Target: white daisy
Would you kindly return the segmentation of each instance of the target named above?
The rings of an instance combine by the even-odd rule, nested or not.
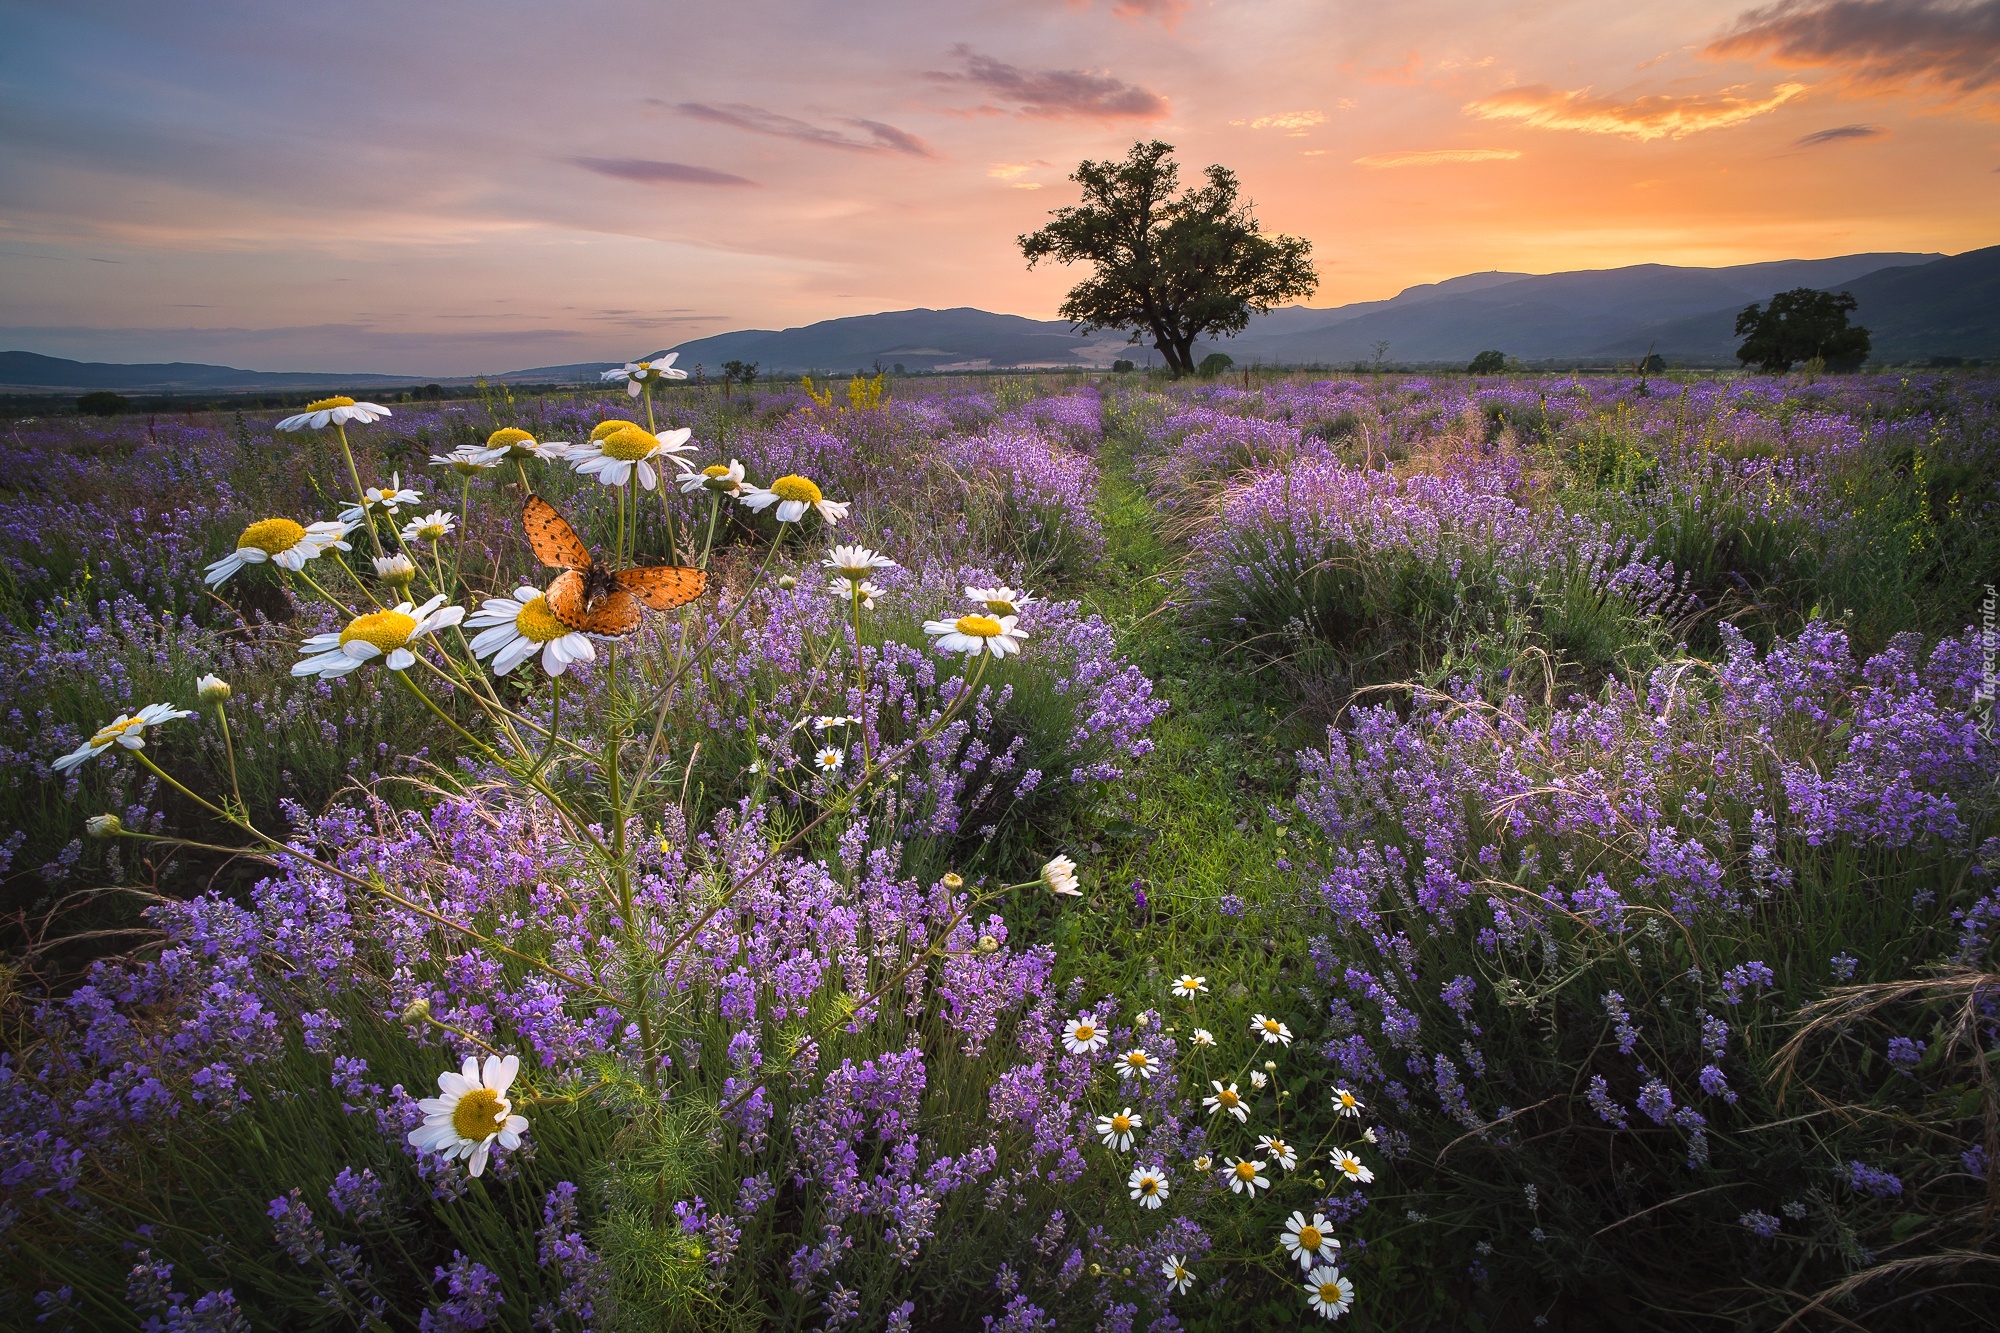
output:
[[[1379,1140],[1376,1128],[1371,1126],[1364,1129],[1362,1136],[1365,1141],[1372,1145],[1378,1144]]]
[[[1358,1118],[1363,1108],[1363,1104],[1350,1090],[1343,1088],[1335,1088],[1331,1095],[1334,1107],[1338,1115],[1345,1118]]]
[[[1194,1276],[1184,1265],[1183,1256],[1171,1255],[1166,1257],[1162,1265],[1162,1275],[1167,1279],[1167,1291],[1171,1294],[1185,1294],[1193,1286]]]
[[[1127,1107],[1120,1112],[1098,1118],[1096,1131],[1106,1146],[1118,1151],[1129,1151],[1134,1144],[1134,1129],[1143,1127],[1143,1116]]]
[[[964,590],[968,599],[977,603],[982,603],[991,616],[1015,616],[1035,599],[1029,593],[1004,586],[981,588],[967,586]]]
[[[732,459],[728,465],[712,464],[698,470],[690,470],[682,475],[679,484],[682,493],[692,493],[706,491],[739,498],[745,490],[745,468],[740,461]]]
[[[364,504],[349,505],[339,516],[344,523],[359,525],[369,513],[384,512],[394,517],[401,505],[421,503],[421,496],[418,491],[402,486],[399,472],[393,474],[389,487],[370,486],[364,490]]]
[[[1205,1173],[1212,1169],[1212,1158],[1206,1154],[1201,1154],[1194,1158],[1191,1164],[1196,1172]]]
[[[1232,1083],[1226,1087],[1219,1081],[1212,1080],[1214,1095],[1203,1098],[1203,1105],[1211,1114],[1220,1112],[1232,1115],[1241,1123],[1247,1123],[1248,1112],[1236,1084]]]
[[[1150,1082],[1155,1068],[1148,1053],[1143,1048],[1133,1048],[1118,1059],[1117,1068],[1120,1080],[1129,1081],[1136,1078]]]
[[[962,652],[975,657],[983,652],[999,658],[1019,652],[1027,631],[1017,628],[1017,617],[1010,615],[997,618],[982,614],[969,614],[952,621],[926,621],[924,631],[935,637],[935,647],[942,652]]]
[[[1093,1054],[1108,1044],[1108,1034],[1090,1015],[1081,1015],[1064,1028],[1062,1039],[1065,1049],[1072,1054]]]
[[[844,753],[839,749],[829,746],[817,750],[814,759],[816,764],[823,773],[830,775],[837,773],[844,765]]]
[[[811,509],[817,509],[829,527],[845,518],[850,506],[848,502],[837,502],[825,499],[818,485],[804,476],[788,475],[777,478],[768,488],[746,487],[740,497],[751,510],[759,512],[775,503],[777,507],[775,516],[780,523],[797,522]]]
[[[1221,1174],[1233,1193],[1248,1193],[1254,1200],[1259,1189],[1269,1189],[1271,1181],[1263,1175],[1266,1163],[1258,1160],[1230,1158]]]
[[[449,535],[456,528],[456,520],[449,512],[439,509],[413,520],[402,529],[401,534],[405,542],[437,542]]]
[[[844,601],[858,597],[863,609],[874,610],[875,598],[884,594],[885,590],[869,581],[864,580],[857,583],[851,583],[843,577],[837,575],[830,578],[823,591],[828,595]]]
[[[115,745],[135,750],[145,747],[143,732],[146,727],[193,716],[192,711],[176,709],[170,704],[161,703],[147,706],[135,714],[120,713],[114,721],[100,729],[74,751],[55,760],[51,766],[55,772],[65,772]]]
[[[1284,1023],[1259,1013],[1253,1015],[1250,1025],[1250,1033],[1254,1036],[1261,1036],[1266,1044],[1282,1044],[1288,1047],[1292,1040],[1292,1033]]]
[[[360,402],[345,396],[334,396],[311,403],[302,413],[283,419],[277,423],[276,429],[286,431],[323,428],[330,424],[343,424],[350,421],[365,424],[391,415],[389,409],[372,403]]]
[[[467,445],[458,447],[443,455],[431,455],[429,461],[432,466],[445,466],[462,476],[471,476],[498,466],[507,456],[507,450],[499,450]]]
[[[1184,974],[1173,983],[1171,990],[1174,996],[1178,998],[1192,999],[1208,991],[1205,977],[1188,974]]]
[[[352,524],[336,521],[324,521],[302,526],[290,519],[272,518],[251,523],[239,537],[236,547],[230,554],[206,567],[205,583],[218,586],[247,565],[271,562],[294,572],[327,549],[350,550],[350,546],[344,539]]]
[[[1136,1167],[1130,1172],[1127,1183],[1131,1198],[1144,1208],[1159,1209],[1170,1193],[1169,1183],[1163,1167]]]
[[[823,566],[833,570],[838,578],[853,583],[864,582],[875,570],[897,567],[897,562],[880,553],[859,545],[834,545],[823,562]]]
[[[557,460],[566,458],[571,446],[565,442],[540,442],[528,431],[517,428],[503,428],[490,435],[483,452],[496,464],[507,459],[523,460],[530,458]]]
[[[1261,1090],[1267,1085],[1268,1079],[1264,1071],[1251,1070],[1249,1076],[1253,1089]]]
[[[694,446],[687,443],[692,432],[687,428],[660,432],[656,435],[635,424],[597,438],[594,433],[591,442],[569,448],[566,457],[578,473],[591,476],[608,486],[622,486],[635,476],[641,486],[650,491],[658,486],[660,474],[655,464],[660,460],[693,451]]]
[[[1322,1214],[1315,1212],[1309,1222],[1303,1212],[1294,1211],[1279,1238],[1280,1245],[1308,1271],[1321,1259],[1330,1259],[1333,1252],[1340,1248],[1340,1242],[1329,1234],[1331,1225]]]
[[[1198,1028],[1194,1029],[1192,1040],[1195,1046],[1213,1047],[1216,1043],[1212,1032],[1204,1028]]]
[[[1304,1288],[1309,1298],[1309,1305],[1317,1313],[1330,1320],[1339,1318],[1352,1307],[1354,1289],[1351,1281],[1330,1263],[1313,1271],[1308,1275]]]
[[[1372,1183],[1373,1173],[1356,1155],[1344,1150],[1338,1150],[1332,1155],[1331,1164],[1352,1182],[1363,1184]]]
[[[609,382],[624,381],[628,396],[639,397],[644,390],[644,386],[668,380],[686,380],[687,372],[673,368],[678,353],[669,353],[659,358],[629,363],[620,368],[601,372],[600,379]]]
[[[541,589],[525,585],[516,588],[513,598],[489,598],[476,613],[465,619],[465,628],[481,630],[469,643],[475,658],[491,657],[494,674],[505,676],[539,650],[544,671],[551,676],[561,676],[577,661],[594,661],[595,649],[588,635],[571,629],[554,615]]]
[[[317,675],[327,679],[338,678],[380,656],[389,669],[401,671],[415,664],[416,656],[409,645],[439,629],[459,624],[466,612],[462,606],[444,607],[445,596],[441,593],[418,607],[406,601],[393,608],[357,616],[340,632],[314,635],[301,645],[306,656],[291,668],[294,676]]]
[[[445,1072],[437,1079],[442,1096],[420,1100],[419,1107],[425,1114],[424,1125],[408,1134],[408,1141],[420,1150],[436,1152],[448,1159],[469,1158],[469,1174],[476,1177],[482,1173],[494,1141],[510,1150],[518,1148],[529,1123],[525,1117],[513,1114],[511,1103],[505,1095],[519,1068],[517,1056],[488,1056],[482,1068],[477,1057],[467,1056],[461,1072]]]
[[[196,684],[198,698],[202,703],[217,704],[225,702],[231,697],[232,690],[229,684],[220,677],[212,673],[207,673],[197,679]]]
[[[1065,855],[1058,855],[1042,867],[1040,879],[1057,896],[1083,896],[1078,884],[1076,863]]]
[[[1285,1141],[1272,1135],[1259,1136],[1258,1144],[1277,1165],[1288,1171],[1296,1169],[1298,1159],[1295,1150]]]
[[[834,727],[842,727],[852,725],[860,725],[862,719],[849,715],[817,715],[812,720],[811,724],[815,730],[824,731]]]
[[[416,566],[409,556],[400,553],[372,558],[373,568],[378,580],[394,589],[401,590],[406,589],[414,582],[417,572]]]

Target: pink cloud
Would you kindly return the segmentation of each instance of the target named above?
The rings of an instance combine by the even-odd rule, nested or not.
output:
[[[1786,0],[1742,15],[1733,31],[1708,46],[1709,55],[1757,59],[1783,68],[1827,70],[1846,88],[1867,93],[1925,89],[1954,102],[1987,98],[2000,89],[2000,0],[1978,0],[1974,3],[1941,3],[1937,0]]]
[[[918,136],[882,122],[858,118],[841,118],[840,123],[865,132],[863,138],[741,102],[716,105],[685,101],[674,108],[683,115],[757,134],[790,139],[826,147],[867,153],[896,152],[925,157],[934,156],[929,146]]]
[[[928,76],[938,83],[975,87],[996,101],[1011,104],[1019,115],[1036,118],[1155,119],[1167,115],[1171,107],[1164,96],[1104,73],[1079,70],[1027,70],[975,52],[963,44],[952,47],[952,54],[965,62],[962,72],[933,72]]]

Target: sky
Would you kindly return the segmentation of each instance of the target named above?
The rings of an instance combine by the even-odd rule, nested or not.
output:
[[[1781,0],[1780,4],[1450,0],[874,0],[735,0],[727,5],[619,0],[326,0],[309,6],[259,0],[0,0],[0,350],[113,361],[205,360],[255,369],[456,375],[634,356],[708,334],[913,307],[970,306],[1048,319],[1079,272],[1024,264],[1014,239],[1078,196],[1068,173],[1155,137],[1173,144],[1187,180],[1214,161],[1235,170],[1265,229],[1309,238],[1321,280],[1315,307],[1387,297],[1408,286],[1481,270],[1547,272],[1648,262],[1712,265],[1883,250],[1958,252],[2000,242],[2000,0]]]

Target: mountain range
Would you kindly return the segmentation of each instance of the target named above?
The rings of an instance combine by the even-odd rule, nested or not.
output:
[[[1858,302],[1855,320],[1873,334],[1873,361],[1894,363],[1943,355],[2000,360],[2000,245],[1955,255],[1886,252],[1708,268],[1652,264],[1541,275],[1485,271],[1409,288],[1392,298],[1327,308],[1290,306],[1253,317],[1241,335],[1198,345],[1197,356],[1223,350],[1238,364],[1346,366],[1379,358],[1389,365],[1462,365],[1481,350],[1494,349],[1531,364],[1617,363],[1655,352],[1674,365],[1735,366],[1734,317],[1745,305],[1800,286],[1852,292]],[[1146,364],[1149,350],[1112,331],[1080,336],[1069,324],[964,308],[911,310],[834,319],[785,330],[741,330],[674,345],[680,367],[717,376],[726,360],[754,361],[762,373],[830,372],[899,367],[909,372],[1051,367],[1108,369],[1117,358]],[[0,389],[51,391],[201,392],[385,387],[425,382],[465,383],[467,377],[250,371],[191,363],[128,365],[80,362],[14,351],[0,353]],[[606,362],[536,367],[488,377],[520,383],[591,382]]]

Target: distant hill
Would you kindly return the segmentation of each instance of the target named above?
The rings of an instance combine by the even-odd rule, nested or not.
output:
[[[919,309],[837,319],[780,331],[750,330],[698,339],[666,349],[678,354],[677,367],[691,370],[697,364],[713,377],[726,359],[756,362],[765,371],[796,372],[818,370],[842,372],[900,364],[910,371],[987,369],[997,367],[1108,365],[1113,356],[1090,351],[1107,344],[1123,345],[1123,335],[1078,336],[1066,322],[1037,320],[964,307],[941,310]]]
[[[424,377],[314,372],[261,372],[197,363],[117,364],[73,361],[22,351],[0,352],[0,389],[98,391],[144,391],[299,390],[424,383]]]

